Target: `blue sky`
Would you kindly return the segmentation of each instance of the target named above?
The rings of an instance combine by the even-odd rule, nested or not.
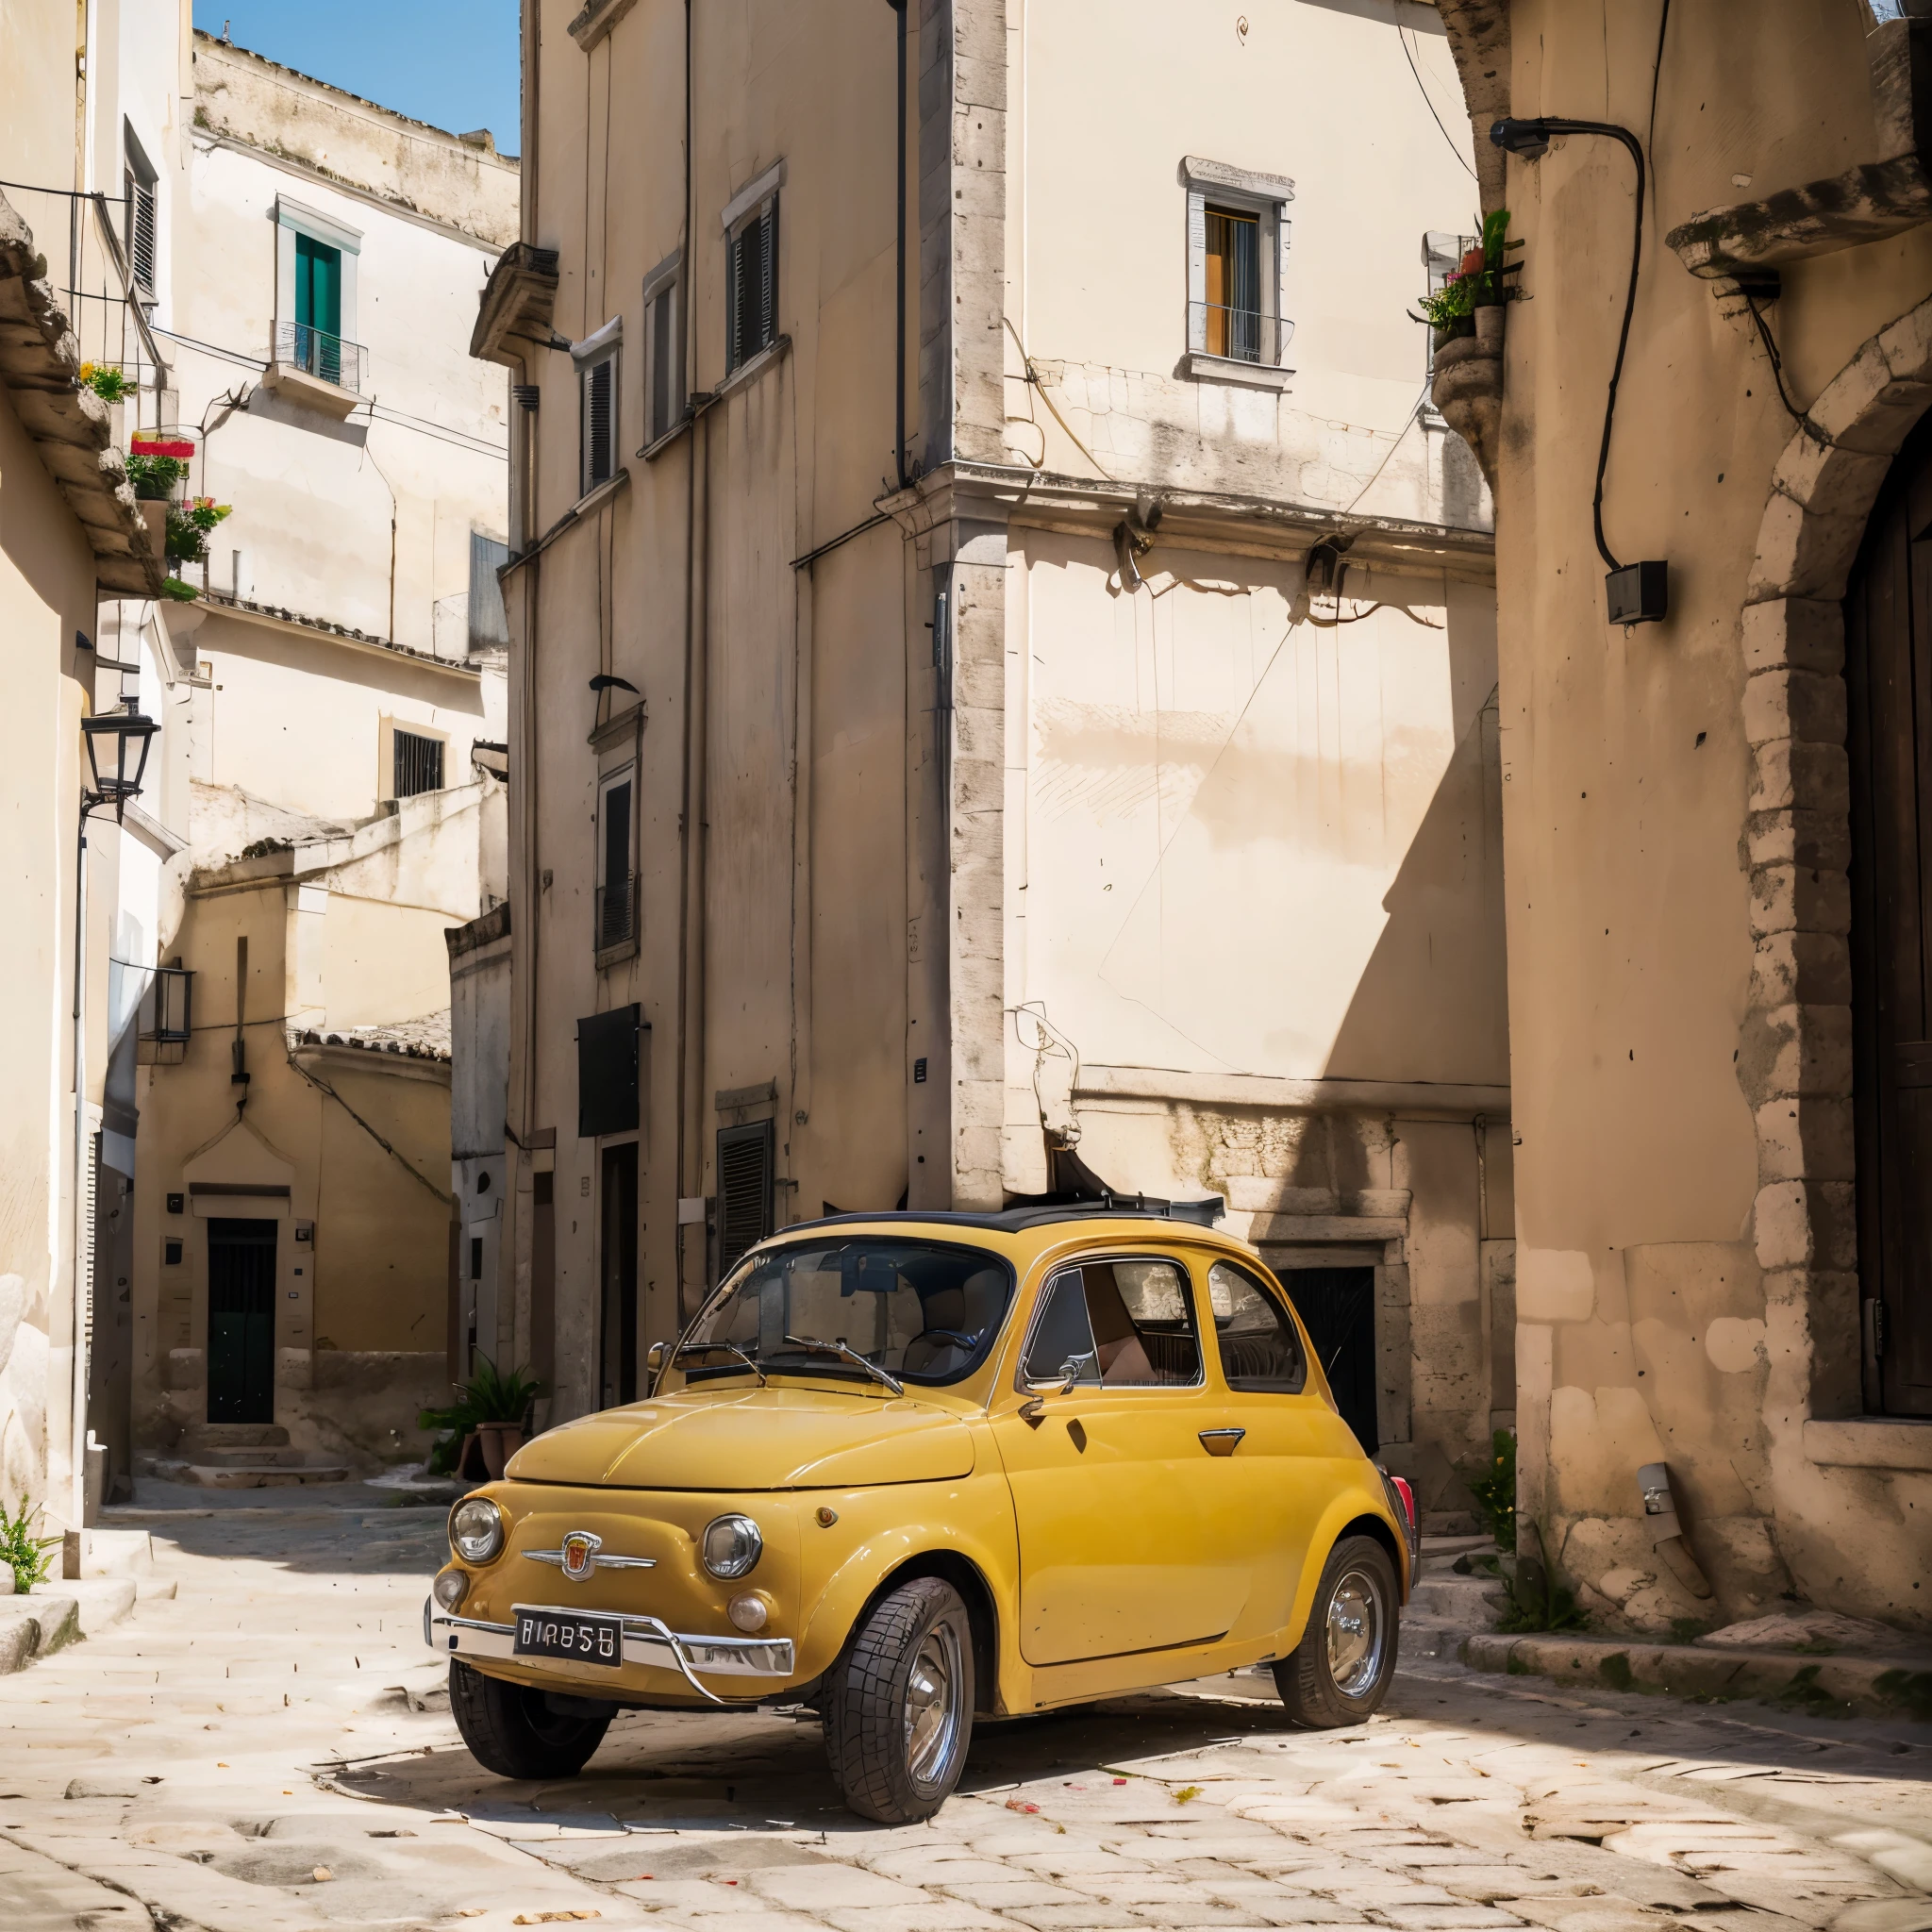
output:
[[[193,25],[218,36],[227,21],[235,43],[407,115],[457,133],[488,126],[503,151],[514,154],[520,146],[518,111],[519,60],[517,0],[193,0]]]

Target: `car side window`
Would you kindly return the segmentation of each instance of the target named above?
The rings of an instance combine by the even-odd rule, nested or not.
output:
[[[1208,1270],[1209,1297],[1224,1379],[1231,1391],[1263,1392],[1301,1392],[1307,1375],[1305,1353],[1291,1317],[1272,1293],[1245,1271],[1218,1260]]]
[[[1163,1259],[1127,1258],[1089,1262],[1057,1274],[1047,1287],[1023,1367],[1028,1380],[1049,1380],[1070,1372],[1076,1382],[1098,1382],[1107,1388],[1197,1386],[1203,1378],[1200,1346],[1185,1272],[1174,1262]]]

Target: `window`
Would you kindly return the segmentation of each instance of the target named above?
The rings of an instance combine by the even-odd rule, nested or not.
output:
[[[1188,191],[1189,304],[1188,348],[1213,365],[1244,364],[1257,373],[1255,377],[1236,376],[1235,380],[1258,380],[1260,372],[1279,370],[1293,327],[1283,313],[1283,287],[1291,227],[1286,208],[1295,196],[1291,180],[1191,157],[1182,164]],[[1191,373],[1227,375],[1225,368],[1206,368]],[[1281,387],[1279,376],[1262,386]]]
[[[399,799],[442,789],[444,741],[440,738],[398,728],[392,730],[392,796]]]
[[[473,528],[471,538],[468,608],[468,641],[471,652],[508,648],[507,616],[497,572],[509,558],[508,544]]]
[[[281,197],[277,202],[277,280],[275,361],[336,387],[360,392],[367,375],[363,351],[355,340],[359,233],[301,205]]]
[[[645,278],[643,286],[645,327],[646,445],[657,442],[679,425],[686,409],[682,318],[681,256],[675,254]]]
[[[1306,1382],[1306,1360],[1293,1321],[1272,1294],[1243,1270],[1217,1260],[1208,1271],[1209,1297],[1224,1380],[1231,1391],[1299,1393]]]
[[[621,347],[622,319],[614,318],[572,349],[578,372],[580,424],[580,493],[587,493],[611,479],[616,473],[619,389],[619,352]]]
[[[154,296],[157,287],[158,222],[158,177],[131,126],[124,124],[125,213],[125,245],[130,272],[137,290],[145,295]]]
[[[748,1250],[774,1231],[774,1124],[767,1121],[720,1129],[717,1141],[718,1179],[718,1267],[720,1278],[730,1272]],[[833,1339],[813,1328],[799,1331],[818,1339]],[[834,1333],[850,1333],[849,1328],[839,1328]]]
[[[637,937],[635,867],[633,861],[634,767],[627,767],[600,780],[594,947],[600,954],[633,942]]]
[[[936,1385],[957,1382],[984,1361],[1003,1327],[1014,1286],[1010,1268],[986,1251],[932,1241],[858,1237],[795,1241],[760,1256],[702,1313],[690,1333],[693,1352],[681,1364],[691,1380],[751,1375],[748,1356],[762,1373],[869,1380],[858,1365],[788,1343],[788,1337],[813,1341],[841,1341],[867,1359],[907,1381]],[[771,1123],[721,1133],[738,1137],[749,1171],[758,1135],[770,1149]],[[721,1247],[731,1218],[729,1191],[721,1187]]]
[[[776,338],[777,236],[777,198],[774,192],[731,228],[727,236],[727,373],[737,369],[771,346]]]
[[[1023,1374],[1027,1381],[1051,1381],[1069,1374],[1074,1381],[1108,1387],[1198,1385],[1202,1378],[1200,1351],[1186,1276],[1169,1260],[1125,1259],[1087,1263],[1055,1276],[1044,1292],[1025,1355]]]
[[[1259,225],[1258,215],[1208,205],[1206,209],[1206,280],[1205,347],[1208,354],[1258,361],[1262,316],[1260,308]]]

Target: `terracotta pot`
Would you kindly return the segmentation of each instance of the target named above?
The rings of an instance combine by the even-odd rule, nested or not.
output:
[[[1500,350],[1504,335],[1506,308],[1504,304],[1497,303],[1476,307],[1474,317],[1475,336],[1488,347]]]
[[[520,1424],[485,1423],[478,1424],[476,1435],[485,1464],[492,1480],[502,1478],[508,1461],[524,1443],[524,1432]]]

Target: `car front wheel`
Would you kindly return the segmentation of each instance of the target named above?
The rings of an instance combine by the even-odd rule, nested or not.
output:
[[[1399,1614],[1396,1577],[1391,1557],[1379,1542],[1368,1536],[1351,1536],[1338,1542],[1325,1564],[1302,1640],[1293,1652],[1273,1665],[1276,1686],[1289,1715],[1296,1723],[1311,1728],[1333,1728],[1363,1722],[1381,1706],[1396,1664]]]
[[[575,1776],[598,1748],[609,1725],[609,1717],[565,1716],[548,1709],[543,1692],[488,1676],[454,1658],[450,1666],[451,1707],[464,1742],[476,1761],[488,1771],[510,1779],[552,1779]]]
[[[957,1591],[941,1579],[922,1576],[891,1591],[871,1608],[832,1677],[823,1712],[829,1766],[848,1806],[861,1815],[892,1825],[919,1823],[935,1813],[958,1783],[966,1757],[974,1706],[974,1656],[969,1612]]]

